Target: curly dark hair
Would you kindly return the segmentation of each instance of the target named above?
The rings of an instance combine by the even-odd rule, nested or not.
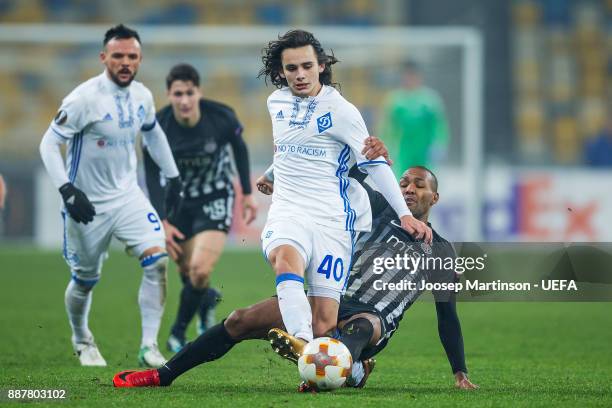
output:
[[[296,48],[311,45],[316,53],[319,64],[325,64],[324,71],[319,74],[319,82],[324,85],[336,86],[337,84],[332,81],[332,70],[331,66],[338,61],[333,54],[327,55],[319,42],[312,33],[302,30],[291,30],[281,36],[277,40],[269,42],[267,47],[262,50],[264,55],[262,57],[263,67],[258,74],[258,78],[264,76],[267,85],[268,78],[272,84],[278,88],[288,85],[287,80],[281,77],[282,67],[281,55],[284,50],[290,48]]]

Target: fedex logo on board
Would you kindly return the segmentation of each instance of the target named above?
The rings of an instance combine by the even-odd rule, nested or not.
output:
[[[559,190],[555,184],[556,180],[547,175],[522,178],[520,176],[512,186],[509,198],[505,200],[487,200],[483,213],[484,219],[484,236],[488,239],[493,239],[511,236],[529,240],[556,241],[569,241],[578,239],[590,241],[598,240],[594,222],[594,217],[598,210],[598,204],[595,198],[573,197]],[[499,211],[506,214],[507,220],[506,224],[496,220],[500,218]]]
[[[612,206],[605,203],[612,203],[612,193],[606,193],[602,188],[602,181],[594,178],[589,179],[589,174],[568,177],[562,174],[519,173],[506,178],[492,177],[487,181],[481,218],[484,239],[488,241],[498,241],[519,240],[552,242],[575,241],[592,241],[611,240],[612,234],[605,225],[612,225]],[[433,210],[436,228],[448,235],[452,239],[463,239],[466,209],[470,202],[469,198],[451,195],[446,195]]]

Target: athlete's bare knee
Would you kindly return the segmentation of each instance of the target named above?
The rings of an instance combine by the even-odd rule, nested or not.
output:
[[[295,271],[291,270],[293,269],[291,265],[287,262],[281,260],[274,263],[273,268],[277,276],[278,275],[283,273],[292,272],[294,273],[298,271]]]
[[[236,340],[241,339],[248,335],[249,330],[249,326],[246,317],[247,313],[247,309],[237,309],[232,311],[225,321],[224,324],[226,329],[228,333],[232,338]]]
[[[191,285],[196,289],[204,289],[208,287],[209,285],[209,281],[208,276],[197,275],[195,276],[191,275],[190,278]]]
[[[277,276],[278,275],[289,272],[292,273],[299,273],[302,271],[296,270],[299,268],[295,264],[295,262],[291,262],[287,257],[280,255],[273,260],[272,264],[273,268]]]
[[[277,275],[288,272],[295,273],[303,273],[303,268],[302,263],[300,259],[296,259],[300,256],[294,251],[289,250],[286,248],[281,247],[272,251],[269,258],[270,263],[273,269]]]
[[[199,289],[203,289],[207,287],[209,283],[209,280],[211,271],[208,267],[200,265],[191,265],[189,269],[189,276],[191,283],[193,287]]]

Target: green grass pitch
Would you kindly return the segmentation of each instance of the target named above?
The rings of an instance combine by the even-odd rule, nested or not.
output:
[[[612,303],[461,303],[458,307],[463,329],[467,361],[471,379],[481,387],[475,392],[455,391],[449,366],[438,338],[434,304],[420,301],[406,314],[400,329],[384,352],[378,356],[378,365],[364,390],[345,389],[314,395],[296,394],[298,379],[296,368],[275,356],[263,340],[241,343],[221,360],[196,368],[178,379],[171,387],[151,389],[113,389],[111,382],[114,372],[135,367],[140,334],[137,294],[141,273],[136,261],[120,252],[114,252],[106,263],[102,279],[95,289],[90,324],[101,351],[110,365],[106,368],[81,368],[72,353],[68,324],[63,305],[63,295],[69,274],[59,252],[41,252],[18,248],[0,248],[0,321],[3,327],[0,342],[0,402],[7,402],[7,389],[65,389],[67,394],[64,401],[31,401],[36,406],[164,407],[193,406],[207,407],[224,406],[386,406],[529,406],[612,406]],[[225,298],[219,307],[219,316],[225,316],[233,309],[262,299],[274,292],[273,275],[258,252],[225,252],[214,274],[214,285],[222,289]],[[164,343],[176,310],[180,282],[173,266],[169,273],[169,294],[159,342]]]

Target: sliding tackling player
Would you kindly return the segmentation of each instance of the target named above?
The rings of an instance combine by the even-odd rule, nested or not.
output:
[[[406,270],[389,270],[379,275],[375,273],[373,259],[377,257],[394,257],[412,247],[415,255],[432,253],[437,257],[455,256],[452,245],[435,232],[432,246],[416,241],[402,229],[393,210],[379,192],[366,187],[371,201],[374,221],[372,231],[360,234],[356,244],[353,265],[346,295],[342,299],[339,310],[337,336],[350,350],[354,361],[352,373],[347,385],[358,388],[363,387],[374,366],[374,356],[382,351],[398,328],[403,315],[423,291],[394,291],[385,286],[380,290],[375,290],[374,280],[380,280],[386,284],[399,282],[403,280],[435,282],[455,282],[457,277],[454,271],[419,270],[416,274]],[[296,361],[305,343],[279,329],[268,330],[274,327],[283,327],[277,299],[274,297],[246,308],[233,311],[228,318],[188,345],[159,370],[135,371],[123,371],[114,376],[113,383],[117,387],[167,386],[183,373],[198,365],[218,359],[227,353],[234,345],[243,340],[269,338],[275,351],[289,360]],[[462,389],[473,389],[478,387],[468,379],[460,323],[457,315],[454,292],[434,292],[440,339],[446,352],[455,380],[455,387]],[[412,167],[405,172],[399,184],[405,200],[413,214],[423,222],[427,222],[430,208],[438,202],[437,180],[434,174],[424,167]],[[273,187],[271,181],[260,178],[258,188],[269,195]],[[310,388],[302,383],[299,391],[306,391]],[[351,171],[351,176],[362,177],[359,172]]]

